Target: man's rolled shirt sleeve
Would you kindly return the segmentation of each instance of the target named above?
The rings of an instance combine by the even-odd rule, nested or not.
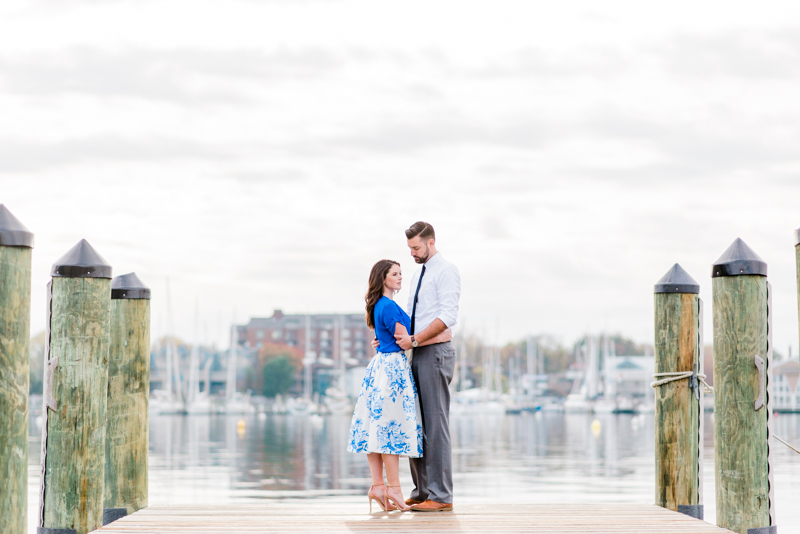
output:
[[[437,318],[441,320],[447,328],[451,328],[457,324],[457,320],[461,288],[460,279],[460,274],[457,268],[451,265],[449,269],[442,273],[441,281],[437,285],[440,308]]]

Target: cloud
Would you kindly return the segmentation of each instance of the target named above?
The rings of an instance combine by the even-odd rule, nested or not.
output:
[[[487,124],[464,118],[448,116],[437,118],[422,118],[416,122],[403,122],[387,120],[378,125],[353,134],[348,134],[319,141],[322,146],[335,146],[361,149],[374,152],[394,152],[403,153],[454,146],[473,145],[487,145],[513,147],[526,149],[540,148],[552,137],[552,128],[546,122],[533,119],[518,119],[504,123],[498,122]]]
[[[184,105],[206,102],[241,103],[251,101],[238,87],[231,87],[231,83],[246,81],[263,83],[321,77],[338,69],[342,63],[334,54],[315,48],[294,49],[282,48],[269,52],[252,49],[222,50],[192,48],[163,50],[152,50],[141,48],[112,51],[82,46],[55,53],[42,52],[26,55],[0,58],[0,86],[7,92],[29,95],[84,94],[95,96],[112,96],[133,97]]]
[[[797,30],[769,32],[734,30],[711,35],[683,34],[654,49],[664,59],[669,70],[675,74],[697,78],[728,76],[746,79],[750,81],[766,79],[784,80],[796,78],[800,73],[800,34]]]
[[[236,171],[218,175],[219,178],[231,179],[245,184],[276,183],[295,183],[308,181],[309,176],[304,172],[297,169],[277,169],[273,170]]]
[[[82,163],[93,164],[103,161],[163,161],[187,159],[222,159],[230,157],[230,154],[216,145],[169,137],[151,137],[144,139],[128,139],[113,135],[98,135],[55,142],[40,142],[20,141],[8,138],[0,140],[3,149],[0,153],[0,172],[26,172],[37,171],[53,167]]]
[[[560,78],[573,79],[580,77],[606,78],[628,72],[631,66],[631,59],[620,51],[609,47],[583,47],[567,54],[557,54],[542,48],[523,48],[501,59],[494,59],[478,67],[460,69],[461,74],[465,76],[485,79],[516,78],[556,79]]]

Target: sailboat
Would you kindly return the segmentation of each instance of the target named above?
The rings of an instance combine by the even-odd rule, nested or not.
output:
[[[185,414],[185,406],[179,394],[179,379],[175,372],[175,367],[174,363],[177,359],[174,338],[167,338],[165,346],[166,362],[166,373],[165,388],[162,390],[156,390],[152,392],[149,404],[149,409],[152,413],[159,414]]]
[[[251,402],[249,393],[241,393],[236,391],[237,365],[237,350],[238,342],[237,327],[234,323],[231,328],[231,340],[227,365],[226,388],[226,398],[224,407],[222,411],[227,414],[248,414],[255,413],[255,408]]]
[[[204,387],[203,391],[199,391],[199,381],[195,397],[187,407],[187,413],[194,414],[212,414],[216,412],[216,407],[210,395],[210,372],[213,361],[213,356],[207,356],[206,360],[202,366],[203,380]]]
[[[505,413],[506,407],[502,401],[500,393],[495,389],[497,382],[495,375],[497,368],[497,360],[495,350],[488,351],[484,345],[481,352],[482,356],[482,368],[486,371],[482,372],[482,386],[478,388],[463,389],[454,395],[450,406],[450,413],[454,415],[501,415]]]
[[[312,378],[311,372],[314,359],[309,349],[310,345],[310,317],[307,313],[305,316],[305,338],[304,342],[305,352],[303,360],[304,392],[302,398],[289,398],[285,404],[286,409],[290,414],[298,415],[315,414],[319,412],[318,407],[311,398]]]
[[[180,373],[178,363],[177,345],[174,336],[166,335],[165,340],[165,363],[166,379],[164,385],[164,389],[153,391],[149,403],[149,411],[156,414],[186,414],[180,386]],[[171,302],[169,286],[169,278],[166,282],[167,312],[168,329],[172,332],[173,328]]]
[[[209,381],[207,377],[204,391],[200,392],[200,351],[198,327],[198,313],[196,310],[195,319],[195,340],[190,355],[190,366],[186,410],[188,414],[197,415],[207,415],[213,413],[213,407],[209,394]],[[210,357],[208,356],[205,367],[210,374]]]
[[[342,345],[341,324],[343,317],[337,320],[335,318],[333,347],[334,349],[334,367],[338,373],[337,386],[328,388],[325,393],[325,402],[327,410],[332,414],[337,414],[341,415],[352,414],[353,410],[353,405],[346,393],[345,386],[346,361],[342,351]]]
[[[576,380],[573,385],[572,391],[567,397],[564,403],[564,411],[571,413],[591,413],[593,410],[593,404],[592,400],[597,393],[597,355],[596,346],[594,338],[589,337],[582,347],[584,356],[583,375],[581,380]],[[576,345],[576,360],[578,360],[579,349]]]
[[[618,409],[616,394],[616,378],[615,369],[612,360],[611,340],[606,333],[603,338],[603,361],[602,365],[603,371],[603,395],[595,400],[593,408],[595,413],[616,413]]]

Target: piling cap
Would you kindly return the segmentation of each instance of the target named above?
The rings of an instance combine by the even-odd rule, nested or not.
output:
[[[737,238],[719,258],[714,263],[712,269],[712,278],[728,276],[753,275],[767,276],[767,263],[756,254],[741,238]]]
[[[112,267],[96,251],[85,239],[83,239],[54,263],[51,269],[51,276],[56,277],[85,278],[112,278]]]
[[[795,237],[795,246],[800,245],[800,228],[798,229],[796,229],[794,233]]]
[[[33,248],[33,234],[6,208],[4,204],[0,204],[0,246],[22,247]]]
[[[700,286],[680,265],[676,263],[667,272],[654,286],[654,293],[683,293],[698,294],[700,290]]]
[[[134,272],[122,275],[113,278],[111,286],[111,299],[150,299],[151,293],[149,288],[140,280]]]

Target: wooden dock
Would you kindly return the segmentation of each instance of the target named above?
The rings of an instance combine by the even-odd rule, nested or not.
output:
[[[577,504],[567,505],[527,504],[472,504],[456,505],[454,512],[425,513],[377,512],[369,515],[366,500],[362,505],[307,502],[216,505],[153,505],[95,531],[105,534],[200,533],[208,534],[237,533],[380,533],[437,534],[474,532],[484,534],[519,532],[549,533],[668,534],[732,534],[729,530],[653,505],[631,504]]]

